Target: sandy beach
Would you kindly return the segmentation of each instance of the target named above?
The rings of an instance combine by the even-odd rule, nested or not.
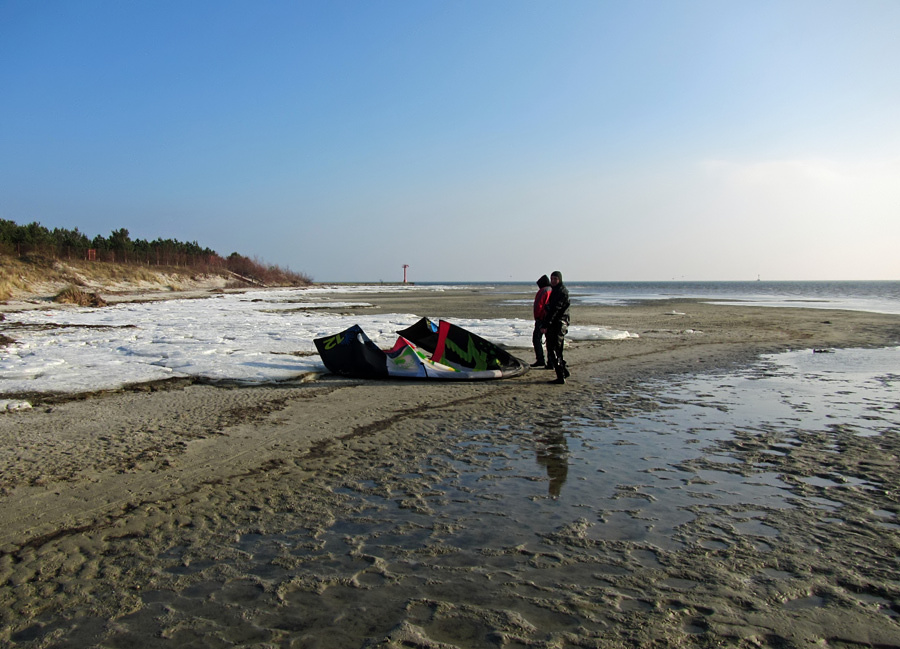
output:
[[[619,307],[576,306],[572,320],[637,333],[634,339],[574,342],[565,351],[573,375],[566,386],[549,385],[552,372],[536,370],[514,379],[478,383],[368,382],[335,377],[255,387],[201,384],[185,380],[64,399],[35,399],[33,409],[0,416],[0,645],[28,647],[516,647],[900,647],[900,529],[867,524],[872,510],[896,520],[900,507],[900,430],[865,438],[848,434],[799,448],[779,461],[781,475],[815,475],[831,461],[827,444],[841,444],[841,469],[885,486],[849,495],[841,521],[827,538],[810,533],[821,512],[803,507],[751,517],[781,531],[764,543],[738,542],[713,511],[696,512],[659,541],[620,538],[592,519],[562,520],[549,532],[520,537],[532,523],[523,504],[504,512],[502,454],[484,449],[522,443],[523,432],[566,434],[562,421],[603,428],[663,406],[650,384],[676,383],[691,375],[744,367],[763,354],[794,350],[884,347],[900,345],[900,316],[847,311],[712,305],[682,299]],[[433,294],[365,294],[365,312],[419,313],[448,318],[529,317],[530,306],[475,289]],[[555,506],[552,484],[560,469],[554,444],[529,434],[543,472],[541,492],[536,512]],[[729,441],[731,456],[745,462],[783,441],[749,436]],[[647,515],[639,487],[627,509],[632,519]],[[698,478],[690,486],[701,493],[719,488]],[[640,479],[649,484],[666,476],[651,472]],[[720,529],[718,541],[697,531]]]

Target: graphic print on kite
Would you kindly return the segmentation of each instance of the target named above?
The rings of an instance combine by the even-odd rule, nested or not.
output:
[[[357,324],[338,334],[314,340],[325,367],[332,373],[355,378],[374,378],[397,377],[458,380],[506,378],[523,374],[528,370],[527,364],[496,345],[458,326],[443,320],[436,324],[424,317],[411,326],[398,332],[398,340],[392,349],[385,351],[378,349]]]

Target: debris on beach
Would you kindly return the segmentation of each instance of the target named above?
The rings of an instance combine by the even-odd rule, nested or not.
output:
[[[70,286],[62,291],[53,298],[53,301],[57,303],[74,304],[81,306],[100,307],[107,306],[107,302],[96,293],[88,293],[75,286]]]
[[[12,412],[32,409],[32,405],[27,401],[15,400],[0,400],[0,413],[5,412]]]

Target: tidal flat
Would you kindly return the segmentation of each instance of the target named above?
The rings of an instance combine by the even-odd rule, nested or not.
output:
[[[87,396],[0,416],[4,483],[0,511],[0,595],[4,644],[19,647],[220,646],[273,647],[815,647],[900,646],[900,537],[897,464],[900,428],[897,316],[679,303],[677,321],[671,304],[581,309],[577,318],[640,333],[636,340],[578,342],[567,350],[574,376],[567,386],[548,386],[549,372],[534,371],[509,381],[435,386],[421,382],[363,382],[327,376],[312,382],[249,388],[185,385]],[[495,309],[489,298],[465,297],[468,314]],[[453,312],[454,298],[429,305]]]

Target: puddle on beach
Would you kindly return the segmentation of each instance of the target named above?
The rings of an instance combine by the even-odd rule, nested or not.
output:
[[[849,631],[833,629],[849,620],[900,642],[900,579],[896,458],[900,428],[900,349],[792,353],[769,357],[746,370],[718,375],[680,377],[605,397],[587,411],[555,421],[550,407],[529,426],[504,423],[467,431],[448,431],[440,447],[393,458],[390,469],[358,462],[323,486],[317,507],[287,504],[256,526],[219,534],[214,553],[198,539],[171,546],[153,560],[164,577],[140,594],[140,607],[97,632],[85,623],[65,634],[66,643],[45,642],[53,623],[41,627],[45,646],[74,646],[93,632],[104,638],[104,646],[221,645],[324,647],[539,647],[616,646],[660,642],[669,646],[692,646],[716,637],[751,646],[798,646]]]

